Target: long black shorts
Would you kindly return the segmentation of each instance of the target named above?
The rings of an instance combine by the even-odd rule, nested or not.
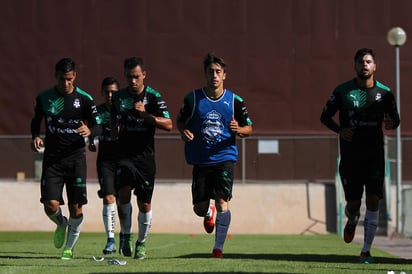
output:
[[[108,195],[116,195],[115,181],[116,169],[117,166],[116,161],[112,160],[106,160],[104,161],[98,161],[97,164],[98,182],[99,180],[100,189],[98,190],[98,194],[99,198],[102,198]]]
[[[86,158],[84,150],[80,150],[67,157],[56,160],[57,159],[49,160],[46,155],[43,164],[41,183],[41,197],[40,201],[42,202],[49,200],[58,200],[62,205],[64,204],[63,193],[64,184],[66,187],[66,192],[69,205],[70,204],[78,204],[82,205],[87,203],[86,176],[87,169],[86,166]]]
[[[134,189],[134,193],[140,201],[150,203],[153,195],[156,169],[155,160],[152,155],[139,155],[134,157],[124,158],[119,160],[117,165],[116,180],[116,189],[118,190],[124,186],[128,185]]]
[[[211,199],[221,198],[230,200],[232,197],[233,180],[234,176],[233,174],[234,164],[232,161],[228,161],[217,164],[209,165],[197,165],[193,167],[192,176],[193,174],[192,183],[192,201],[194,205],[201,202],[207,201]]]
[[[349,151],[341,152],[342,157],[340,162],[339,169],[342,183],[345,194],[346,201],[361,200],[365,190],[366,195],[377,195],[381,200],[383,197],[383,193],[385,169],[384,150],[375,148],[368,151],[358,152],[360,151]]]

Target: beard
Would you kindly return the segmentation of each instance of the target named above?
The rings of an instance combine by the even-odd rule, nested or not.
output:
[[[358,78],[362,80],[367,80],[369,79],[374,75],[370,73],[364,74],[363,72],[359,72],[357,76],[358,76]]]

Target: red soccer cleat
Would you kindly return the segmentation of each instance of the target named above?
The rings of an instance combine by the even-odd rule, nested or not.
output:
[[[204,216],[204,222],[203,222],[205,230],[209,234],[213,232],[215,226],[215,222],[214,220],[216,213],[216,209],[215,205],[211,204],[210,207],[212,211],[212,215],[209,217]]]
[[[213,249],[212,256],[214,258],[223,258],[222,250],[218,249]]]
[[[347,243],[351,243],[354,238],[357,224],[359,219],[358,215],[355,219],[356,220],[348,220],[345,226],[344,231],[344,241]]]

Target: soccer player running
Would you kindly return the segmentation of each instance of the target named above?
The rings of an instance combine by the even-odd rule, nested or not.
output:
[[[169,132],[172,128],[172,124],[166,103],[159,92],[144,83],[147,74],[143,59],[139,57],[129,57],[124,62],[124,73],[128,86],[113,94],[112,103],[112,138],[118,138],[119,152],[118,168],[116,178],[116,186],[118,193],[118,210],[121,229],[120,238],[120,252],[125,256],[131,256],[132,250],[132,231],[131,216],[132,212],[131,199],[132,189],[137,198],[138,211],[138,236],[135,247],[134,259],[142,259],[146,258],[146,239],[148,235],[152,219],[151,201],[154,188],[156,167],[155,162],[155,151],[154,138],[156,127]]]
[[[226,77],[226,65],[222,58],[209,53],[204,60],[203,65],[206,81],[206,86],[195,90],[186,95],[177,118],[177,126],[185,145],[185,156],[188,164],[193,165],[192,192],[192,199],[194,214],[204,218],[204,227],[207,233],[212,233],[216,224],[215,243],[211,255],[216,258],[223,258],[223,248],[231,220],[231,213],[229,209],[229,201],[232,196],[234,164],[237,160],[238,154],[236,143],[236,136],[245,137],[252,134],[252,124],[242,98],[224,87],[224,81]],[[210,203],[210,199],[215,200],[214,205]],[[216,214],[216,222],[214,219]]]
[[[357,51],[354,57],[354,66],[356,73],[356,77],[336,87],[323,109],[321,116],[321,122],[327,127],[338,134],[340,142],[340,162],[339,169],[346,200],[345,214],[348,219],[344,231],[344,241],[348,243],[352,242],[360,216],[361,199],[365,188],[366,200],[366,211],[364,219],[364,241],[360,256],[360,263],[372,263],[373,259],[370,252],[373,240],[378,226],[379,208],[379,200],[383,198],[384,174],[385,170],[384,147],[382,124],[385,123],[385,129],[394,129],[399,126],[400,120],[393,93],[388,87],[374,79],[374,74],[376,70],[375,54],[372,49],[362,48]],[[332,118],[339,110],[339,123]]]
[[[83,221],[82,206],[87,203],[86,182],[86,171],[85,138],[91,135],[99,135],[101,131],[96,119],[97,111],[92,98],[89,94],[74,85],[76,77],[75,64],[73,60],[68,58],[62,58],[55,66],[55,76],[57,84],[53,87],[38,94],[36,98],[36,102],[33,117],[31,123],[32,149],[37,152],[41,151],[42,147],[45,146],[41,180],[41,199],[46,214],[57,226],[54,236],[54,244],[56,248],[61,248],[64,243],[67,229],[67,240],[60,259],[71,259],[73,255],[73,249],[79,237]],[[65,184],[70,215],[69,220],[63,215],[61,207],[64,203],[62,195]],[[41,121],[44,117],[46,132],[44,141],[40,136]]]
[[[115,237],[115,225],[116,211],[115,207],[116,199],[115,178],[117,154],[117,143],[115,140],[111,141],[111,113],[112,97],[113,93],[117,92],[119,88],[119,83],[114,77],[105,77],[101,84],[101,91],[102,95],[105,99],[105,102],[97,106],[98,117],[98,121],[101,126],[103,131],[102,135],[98,136],[98,152],[96,164],[100,188],[98,192],[98,195],[103,201],[102,217],[107,239],[106,245],[102,252],[105,254],[111,254],[116,252]],[[92,152],[97,150],[92,139],[88,147]]]

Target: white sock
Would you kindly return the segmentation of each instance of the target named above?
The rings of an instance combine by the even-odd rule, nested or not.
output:
[[[231,214],[230,210],[228,210],[224,212],[217,212],[216,217],[216,221],[215,226],[216,230],[215,241],[214,249],[218,249],[223,250],[223,246],[226,238],[231,220]]]
[[[366,252],[370,251],[375,235],[377,230],[379,214],[379,211],[374,211],[366,210],[364,222],[364,243],[361,252]]]
[[[73,249],[79,237],[81,230],[83,222],[83,215],[79,218],[72,218],[70,217],[68,222],[67,239],[66,244],[64,249]]]
[[[104,224],[107,237],[108,238],[114,238],[115,228],[115,219],[116,215],[115,208],[115,204],[113,203],[111,204],[105,204],[104,203],[102,212],[103,222]]]
[[[210,205],[209,206],[208,210],[205,216],[206,218],[210,218],[211,217],[213,212]]]
[[[57,211],[54,213],[50,215],[47,215],[51,221],[52,220],[56,225],[60,226],[64,224],[64,217],[62,213],[60,206]]]
[[[132,232],[132,219],[131,221],[132,213],[132,206],[130,202],[129,203],[123,204],[118,203],[118,212],[121,230],[120,229],[120,233],[125,234],[131,234]]]
[[[139,227],[138,236],[138,242],[142,243],[145,242],[146,239],[149,233],[150,227],[151,227],[152,217],[152,210],[148,211],[150,212],[144,213],[139,211],[138,216],[138,229]]]

